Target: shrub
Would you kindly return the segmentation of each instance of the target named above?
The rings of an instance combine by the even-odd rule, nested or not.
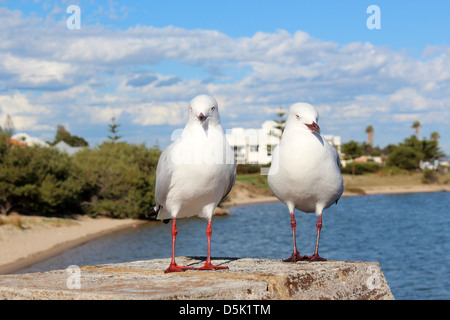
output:
[[[6,146],[0,153],[0,209],[3,214],[6,214],[14,208],[41,214],[64,213],[71,212],[77,209],[79,190],[79,186],[71,175],[71,163],[68,156],[50,148],[38,147]]]
[[[75,175],[81,187],[81,194],[83,211],[91,216],[102,215],[115,218],[141,218],[154,206],[155,174],[160,151],[153,149],[148,149],[143,145],[133,145],[122,142],[116,143],[105,142],[96,149],[87,149],[79,152],[73,158],[75,166]]]
[[[361,175],[365,173],[374,173],[378,171],[382,168],[381,164],[374,162],[363,162],[365,163],[358,162],[353,163],[355,164],[350,163],[346,165],[346,167],[341,169],[342,173],[347,174],[352,174],[352,170],[353,170],[352,166],[354,165],[355,174],[357,175]]]
[[[422,183],[426,184],[430,184],[437,183],[438,181],[438,174],[434,171],[429,169],[425,169],[423,172],[422,179]]]
[[[261,166],[257,164],[239,164],[236,166],[236,170],[237,174],[249,174],[260,173],[260,170]],[[267,165],[269,167],[270,165],[271,164]]]

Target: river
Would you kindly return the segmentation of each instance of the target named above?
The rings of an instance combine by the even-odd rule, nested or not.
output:
[[[323,225],[320,243],[320,255],[330,260],[363,261],[378,261],[395,298],[403,300],[450,299],[450,210],[450,192],[355,196],[341,198],[338,204],[326,210],[323,215]],[[292,237],[289,212],[281,202],[231,207],[229,216],[213,216],[212,257],[245,257],[281,259],[290,256],[292,249]],[[158,223],[142,224],[133,229],[117,232],[69,250],[57,256],[18,271],[18,273],[37,272],[66,268],[70,265],[91,265],[171,257],[171,224]],[[178,233],[176,247],[176,256],[206,256],[206,221],[199,218],[177,220]],[[316,231],[316,216],[296,211],[297,229],[297,246],[301,254],[311,255],[314,251]]]

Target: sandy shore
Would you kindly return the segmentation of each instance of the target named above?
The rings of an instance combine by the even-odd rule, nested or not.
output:
[[[128,228],[132,228],[141,223],[148,223],[144,221],[127,219],[123,220],[100,218],[94,219],[82,216],[78,216],[71,219],[50,218],[21,216],[22,229],[11,223],[0,225],[0,274],[6,274],[58,254],[70,248],[77,246],[106,234]],[[229,197],[230,199],[223,205],[226,207],[278,201],[271,193],[242,183],[236,183]],[[450,191],[450,185],[417,185],[415,186],[373,186],[345,192],[343,196],[349,196],[367,194],[381,194],[425,192]],[[6,220],[10,218],[2,216]]]
[[[10,273],[34,263],[58,254],[70,248],[77,246],[106,234],[128,228],[132,228],[143,221],[128,219],[123,220],[102,218],[94,219],[82,216],[76,216],[71,219],[51,218],[47,218],[35,216],[20,216],[20,219],[22,227],[9,223],[0,225],[0,274],[5,274]],[[3,217],[7,221],[10,217]]]

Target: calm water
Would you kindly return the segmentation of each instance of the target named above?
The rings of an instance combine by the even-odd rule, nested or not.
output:
[[[324,213],[320,247],[321,256],[334,260],[351,260],[378,261],[396,299],[450,299],[450,244],[449,240],[450,226],[450,192],[391,195],[377,195],[342,198],[337,206],[333,206]],[[288,258],[292,251],[292,238],[289,213],[282,203],[268,203],[231,208],[230,216],[213,217],[212,257],[220,257]],[[58,256],[32,266],[19,272],[36,272],[67,268],[70,265],[86,265],[143,260],[155,258],[169,258],[171,254],[171,224],[156,223],[143,225],[133,229],[116,233],[69,250]],[[196,218],[177,220],[178,231],[176,252],[176,256],[206,256],[206,221]],[[315,225],[316,219],[315,215],[297,212],[297,245],[301,253],[311,255],[314,250],[316,230]]]

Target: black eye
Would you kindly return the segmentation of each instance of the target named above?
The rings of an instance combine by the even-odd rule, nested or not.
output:
[[[215,111],[216,108],[213,106],[211,109],[211,111]]]
[[[300,119],[301,118],[300,115],[296,114],[296,119]]]

